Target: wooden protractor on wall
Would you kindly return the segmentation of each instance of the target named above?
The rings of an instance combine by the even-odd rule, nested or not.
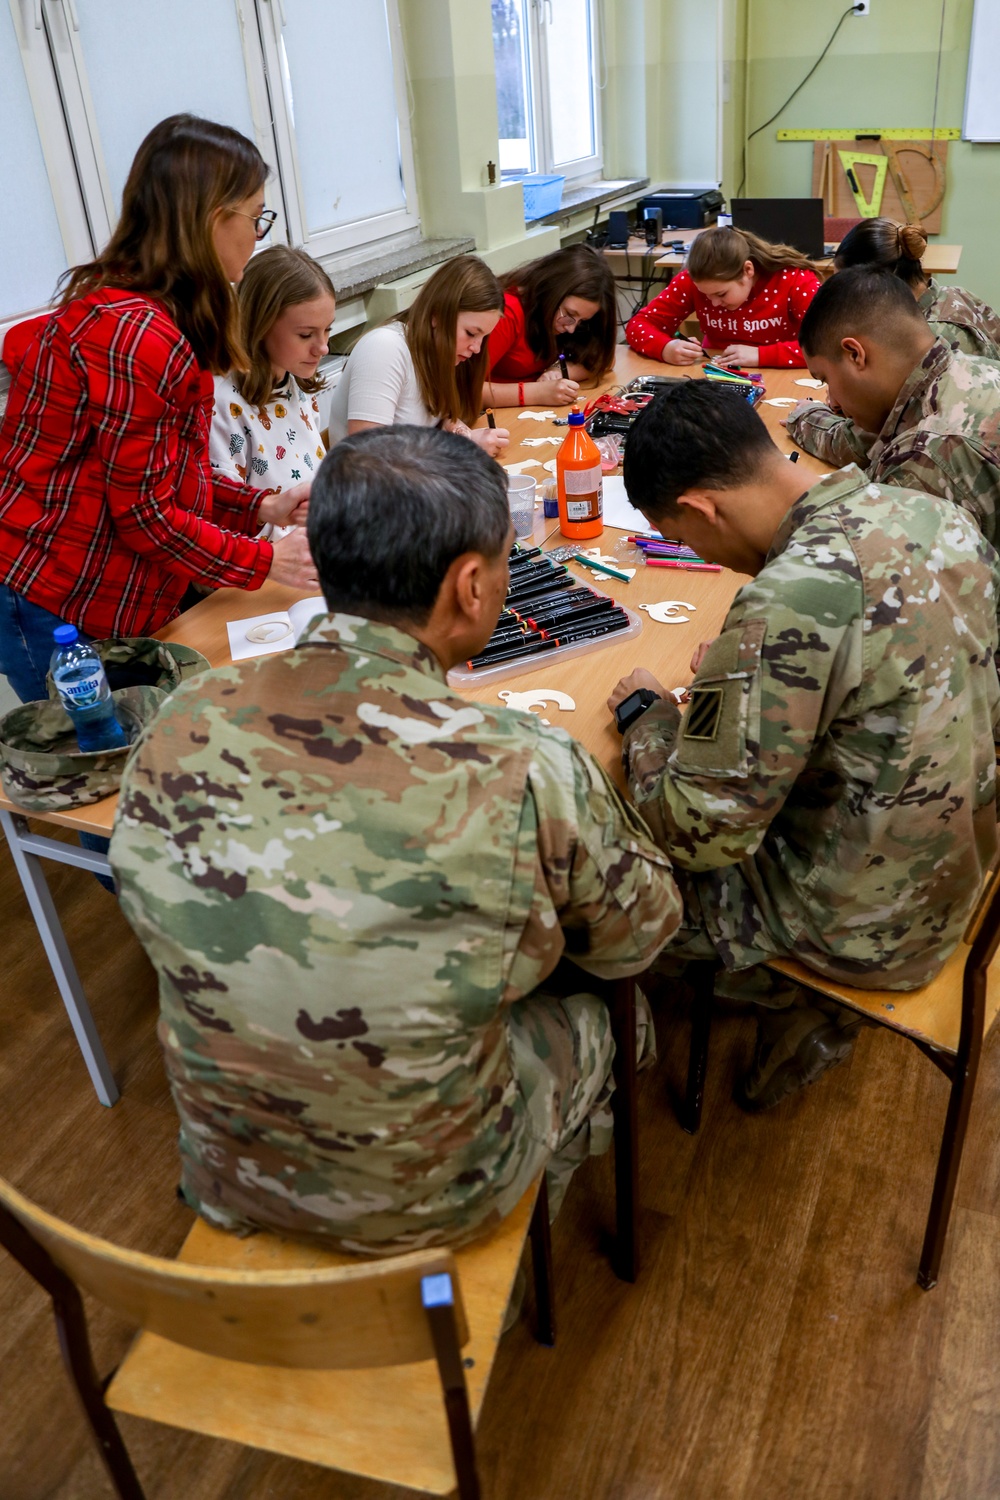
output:
[[[946,177],[948,142],[937,138],[933,143],[928,139],[859,141],[853,137],[837,141],[815,140],[813,151],[812,196],[824,198],[824,211],[828,216],[851,218],[880,215],[900,222],[920,222],[928,234],[940,233]],[[864,214],[848,181],[841,158],[843,154],[861,156],[860,193],[870,204],[873,200],[871,157],[884,161],[881,201],[873,214]]]

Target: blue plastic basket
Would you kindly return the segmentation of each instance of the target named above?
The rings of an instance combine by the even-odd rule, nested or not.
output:
[[[539,219],[557,212],[560,208],[565,177],[561,175],[526,174],[518,179],[522,184],[524,199],[524,217],[526,222]]]

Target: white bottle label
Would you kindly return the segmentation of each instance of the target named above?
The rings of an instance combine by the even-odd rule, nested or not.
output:
[[[563,473],[564,485],[566,494],[589,494],[595,491],[601,492],[602,486],[602,474],[600,464],[598,463],[587,469],[581,470],[577,469],[567,470]]]
[[[566,512],[568,522],[587,522],[601,519],[603,512],[603,484],[600,463],[588,469],[564,471],[563,478],[566,497]]]

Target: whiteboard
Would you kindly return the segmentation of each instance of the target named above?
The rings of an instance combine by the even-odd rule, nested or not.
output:
[[[963,133],[963,138],[975,142],[1000,142],[1000,93],[996,82],[1000,58],[1000,0],[975,0],[970,46]]]

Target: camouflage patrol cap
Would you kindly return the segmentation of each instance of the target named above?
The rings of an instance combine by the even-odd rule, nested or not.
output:
[[[100,656],[113,691],[118,686],[147,684],[168,693],[189,677],[209,668],[209,661],[193,648],[148,637],[123,637],[91,642],[93,648]],[[58,694],[50,671],[45,680],[49,698],[58,701]],[[119,674],[128,675],[125,682],[115,681]]]
[[[159,688],[144,685],[117,690],[113,694],[116,712],[130,744],[113,750],[86,752],[80,751],[70,717],[60,703],[45,699],[21,705],[0,719],[0,782],[9,799],[28,811],[62,811],[96,802],[118,790],[131,748],[147,724],[151,722],[167,695]]]

